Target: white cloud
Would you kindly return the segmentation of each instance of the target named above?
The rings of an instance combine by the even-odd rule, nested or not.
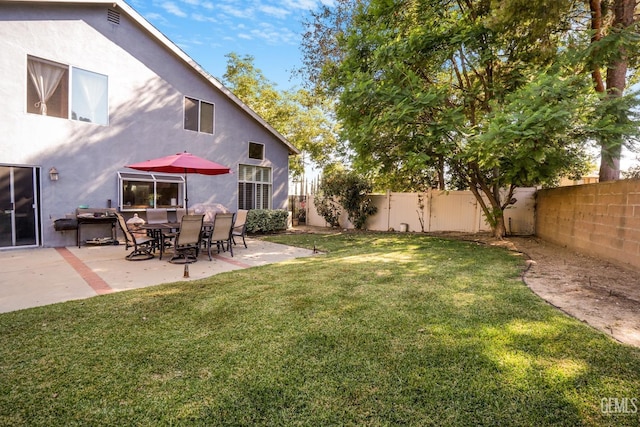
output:
[[[190,15],[192,19],[198,22],[218,23],[218,20],[216,18],[208,16],[198,13],[194,13]]]
[[[317,1],[315,0],[285,0],[283,5],[294,9],[311,10],[315,9],[317,5]]]
[[[161,6],[165,11],[173,15],[183,18],[187,17],[187,14],[183,11],[173,2],[165,2],[161,4]]]
[[[150,22],[153,22],[157,24],[160,23],[164,25],[170,24],[169,23],[169,22],[165,17],[158,13],[153,12],[151,13],[145,14],[145,19]]]
[[[244,33],[240,33],[239,35],[238,33],[238,38],[248,40],[253,40],[253,37],[251,35]]]
[[[260,11],[268,15],[275,17],[279,19],[284,19],[289,15],[291,14],[291,11],[279,7],[264,5],[265,6],[260,6],[258,7]]]
[[[287,44],[297,44],[297,38],[296,34],[287,28],[280,28],[268,23],[260,23],[258,27],[251,31],[252,37],[261,39],[272,45]]]
[[[193,45],[200,46],[205,44],[202,39],[198,38],[191,38],[189,42]]]
[[[253,9],[240,9],[230,5],[218,5],[217,8],[222,11],[226,14],[238,18],[246,18],[250,17],[253,13]]]
[[[212,2],[207,0],[206,1],[200,0],[180,0],[181,2],[196,8],[203,8],[209,10],[213,10],[214,6]]]

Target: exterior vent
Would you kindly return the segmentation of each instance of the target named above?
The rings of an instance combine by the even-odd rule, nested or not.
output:
[[[107,21],[117,25],[121,24],[120,23],[120,13],[116,11],[109,9],[107,11]]]

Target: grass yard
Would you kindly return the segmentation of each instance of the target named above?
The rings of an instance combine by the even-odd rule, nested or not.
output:
[[[326,254],[279,264],[221,274],[205,280],[165,285],[0,315],[0,425],[58,426],[257,425],[390,425],[501,425],[518,426],[636,425],[640,424],[640,350],[621,344],[550,307],[534,295],[519,279],[525,262],[519,255],[495,248],[413,234],[349,233],[328,235],[281,235],[269,240],[318,249]]]

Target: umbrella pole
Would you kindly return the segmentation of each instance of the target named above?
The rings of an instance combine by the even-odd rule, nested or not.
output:
[[[188,191],[187,174],[185,170],[185,176],[184,174],[185,182],[185,211],[187,215],[188,213]]]

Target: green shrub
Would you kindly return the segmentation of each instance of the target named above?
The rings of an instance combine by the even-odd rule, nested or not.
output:
[[[318,190],[315,195],[314,200],[314,204],[319,215],[323,217],[326,222],[332,227],[339,227],[340,225],[339,221],[341,214],[341,209],[340,205],[336,202],[329,196],[327,196],[323,190],[319,189]]]
[[[277,231],[286,230],[287,226],[288,212],[285,210],[252,209],[247,213],[246,229],[247,233],[271,233]]]
[[[346,211],[349,220],[357,230],[364,228],[367,218],[377,212],[377,208],[372,204],[372,200],[369,194],[373,191],[373,187],[370,181],[364,177],[353,171],[336,170],[324,176],[318,187],[314,201],[317,211],[331,226],[339,226],[339,220],[341,213],[340,207]]]

